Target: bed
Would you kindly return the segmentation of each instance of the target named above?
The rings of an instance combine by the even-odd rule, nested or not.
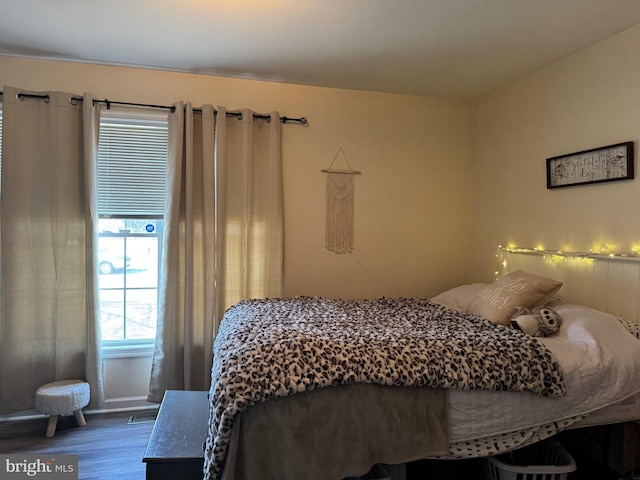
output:
[[[310,297],[243,301],[226,313],[214,345],[209,432],[205,450],[205,478],[219,480],[290,479],[325,480],[365,474],[374,463],[399,464],[423,458],[463,458],[488,456],[537,442],[586,420],[590,415],[640,392],[640,348],[636,318],[628,319],[562,298],[563,281],[514,268],[492,284],[473,284],[456,287],[430,299],[389,299],[331,300]],[[515,305],[535,306],[544,304],[555,309],[563,319],[559,331],[550,337],[533,337],[505,326]]]

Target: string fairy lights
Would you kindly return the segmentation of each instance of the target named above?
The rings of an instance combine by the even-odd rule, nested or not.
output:
[[[534,247],[522,247],[498,245],[499,252],[497,256],[501,259],[501,264],[504,268],[504,262],[501,257],[503,253],[513,253],[529,255],[535,255],[544,257],[559,258],[567,260],[571,259],[610,260],[631,261],[640,262],[640,249],[632,248],[631,252],[607,252],[605,248],[601,248],[600,250],[595,252],[591,249],[587,252],[571,252],[560,250],[550,250]]]
[[[629,252],[609,252],[604,248],[600,248],[597,252],[591,249],[587,252],[576,252],[560,250],[553,250],[536,247],[521,247],[510,245],[506,246],[498,245],[498,252],[496,256],[499,262],[499,269],[494,272],[495,277],[499,278],[507,268],[507,254],[516,254],[540,256],[545,260],[556,262],[562,261],[566,262],[570,261],[575,262],[592,262],[598,260],[607,260],[633,262],[640,262],[640,248],[635,247]]]

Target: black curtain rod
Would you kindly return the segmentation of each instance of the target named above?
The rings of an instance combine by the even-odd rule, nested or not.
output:
[[[176,107],[161,105],[136,103],[105,100],[94,100],[93,103],[104,103],[109,110],[112,105],[119,105],[143,107],[152,108],[167,109],[174,113]],[[299,123],[305,126],[308,122],[307,117],[294,118],[283,116],[279,118],[283,124],[290,123]],[[38,94],[18,93],[17,96],[19,99],[26,98],[38,98],[48,102],[50,98],[48,94]],[[257,113],[253,115],[253,119],[271,119],[270,115]],[[227,112],[225,116],[232,117],[242,118],[242,112]],[[83,101],[83,98],[79,97],[71,97],[70,101],[74,106]],[[192,111],[201,113],[202,109],[194,109]],[[0,91],[0,95],[4,95],[2,91]],[[214,115],[218,112],[214,110]]]

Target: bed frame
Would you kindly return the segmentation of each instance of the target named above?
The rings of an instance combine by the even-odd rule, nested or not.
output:
[[[501,276],[519,269],[563,281],[564,285],[557,295],[568,300],[635,321],[640,321],[640,257],[615,257],[587,254],[569,254],[531,249],[518,249],[501,247],[498,254],[500,265],[496,276]],[[168,460],[157,455],[146,454],[144,460],[147,464],[147,479],[166,478],[155,474],[163,474]],[[391,479],[405,479],[405,465],[392,466]],[[203,459],[200,447],[196,458],[191,459],[201,468]],[[157,422],[161,423],[163,413],[170,413],[164,403]],[[603,418],[602,424],[616,423],[619,419]],[[206,434],[199,433],[196,443],[200,445]],[[199,409],[201,415],[205,415],[204,403]],[[170,415],[174,424],[178,414]],[[206,392],[199,392],[201,399],[205,398]],[[151,441],[147,451],[153,450],[153,445]],[[199,478],[199,472],[194,472],[193,478]],[[187,464],[181,463],[176,468],[182,468]],[[575,425],[580,427],[591,426],[587,424]],[[184,409],[178,408],[177,410],[185,414]],[[157,471],[153,470],[155,466],[160,467]],[[183,394],[188,392],[175,392]]]

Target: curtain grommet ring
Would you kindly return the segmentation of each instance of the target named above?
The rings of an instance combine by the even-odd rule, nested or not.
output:
[[[77,106],[79,103],[79,99],[74,97],[71,97],[69,100],[70,104],[73,106]]]

